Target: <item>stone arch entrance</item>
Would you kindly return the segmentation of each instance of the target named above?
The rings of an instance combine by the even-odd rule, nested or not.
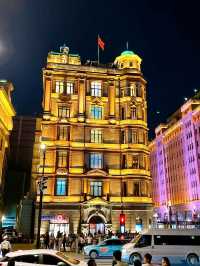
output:
[[[103,234],[105,233],[105,228],[106,220],[104,216],[102,215],[96,214],[91,215],[88,219],[89,228],[89,232],[94,235],[95,233],[98,234],[100,233]]]

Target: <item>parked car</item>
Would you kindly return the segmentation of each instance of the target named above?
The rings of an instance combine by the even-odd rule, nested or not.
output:
[[[112,239],[108,239],[96,245],[88,245],[84,247],[84,253],[85,255],[90,257],[91,258],[102,257],[106,256],[107,257],[112,256],[114,251],[117,250],[121,250],[123,245],[128,242],[125,240],[115,239],[110,238]]]
[[[8,253],[5,257],[0,260],[0,265],[2,266],[6,266],[13,262],[14,261],[16,266],[32,266],[37,264],[39,266],[47,265],[64,266],[86,266],[87,264],[83,261],[78,260],[64,255],[63,253],[48,249],[37,249],[33,250],[29,250],[17,251]]]
[[[122,260],[127,262],[132,265],[136,259],[142,260],[145,253],[150,253],[152,256],[152,261],[155,263],[159,263],[162,257],[168,257],[173,265],[173,262],[177,264],[186,262],[189,265],[195,265],[199,263],[200,259],[200,229],[152,229],[140,235],[139,235],[133,240],[129,243],[123,246],[122,251]]]

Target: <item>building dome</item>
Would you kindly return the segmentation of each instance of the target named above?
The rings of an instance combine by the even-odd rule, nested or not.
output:
[[[116,57],[114,64],[118,66],[118,68],[122,69],[125,68],[132,68],[136,69],[140,71],[140,66],[142,59],[132,51],[128,50],[126,50],[122,52],[120,56]]]

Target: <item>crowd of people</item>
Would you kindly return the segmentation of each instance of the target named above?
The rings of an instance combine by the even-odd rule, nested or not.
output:
[[[111,238],[123,238],[130,239],[130,240],[135,237],[135,235],[131,233],[127,233],[123,235],[123,236],[119,234],[115,234],[110,231],[108,234],[95,233],[94,235],[90,234],[85,235],[83,234],[70,234],[68,235],[59,231],[58,231],[56,235],[56,236],[52,233],[46,232],[43,236],[42,234],[40,240],[41,244],[41,248],[46,248],[55,249],[59,251],[73,251],[78,253],[82,251],[84,246],[87,245],[93,244],[97,244],[106,239]]]
[[[143,260],[143,264],[140,260],[136,259],[134,262],[134,266],[154,266],[154,264],[152,262],[152,258],[151,254],[147,253],[146,255],[145,253]],[[113,257],[112,266],[128,266],[128,264],[126,263],[121,261],[121,258],[122,254],[120,250],[118,250],[113,252]],[[161,266],[171,266],[169,259],[167,257],[163,257],[161,261]],[[90,259],[87,264],[89,265],[87,266],[97,266],[96,261],[94,259]]]

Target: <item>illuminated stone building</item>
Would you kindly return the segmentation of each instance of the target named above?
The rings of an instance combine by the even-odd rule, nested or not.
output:
[[[140,70],[141,58],[131,51],[125,51],[115,59],[114,63],[109,65],[99,65],[95,62],[87,62],[82,65],[80,55],[69,53],[69,48],[64,46],[57,52],[49,52],[47,59],[47,64],[43,71],[43,117],[41,121],[41,132],[37,131],[36,138],[32,173],[33,179],[33,191],[37,192],[37,181],[43,170],[48,179],[43,199],[42,232],[48,230],[55,232],[59,230],[69,232],[76,232],[80,230],[85,233],[98,231],[105,232],[111,229],[115,231],[119,230],[119,216],[123,208],[126,218],[126,230],[134,231],[141,228],[148,228],[150,222],[152,208],[151,191],[151,181],[149,167],[149,152],[147,144],[147,119],[146,82]],[[43,163],[43,153],[39,151],[40,143],[44,143],[46,146],[44,166]]]
[[[1,194],[4,189],[5,182],[4,178],[6,162],[7,160],[6,153],[8,149],[9,145],[9,138],[10,132],[13,128],[13,124],[12,117],[15,116],[15,111],[11,101],[11,93],[14,89],[13,85],[10,81],[4,80],[0,80],[0,190]]]
[[[154,215],[157,221],[174,223],[189,222],[195,222],[199,221],[200,213],[200,131],[200,102],[199,95],[196,96],[184,103],[184,105],[169,118],[166,124],[161,124],[155,129],[156,137],[149,145],[150,151],[151,171],[153,187],[152,196],[155,207],[155,213]]]

